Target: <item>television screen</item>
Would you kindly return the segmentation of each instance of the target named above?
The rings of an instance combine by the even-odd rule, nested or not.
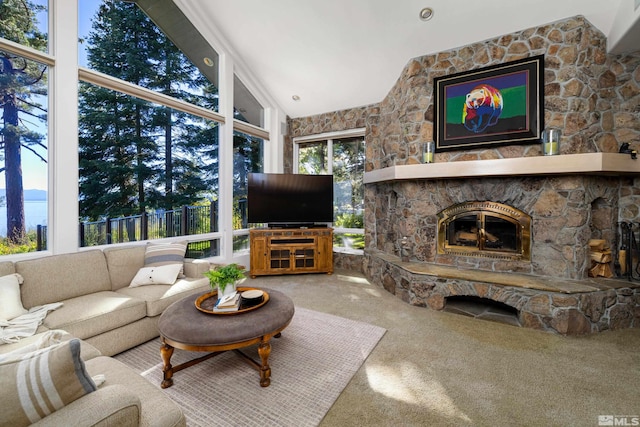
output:
[[[247,214],[249,223],[264,223],[273,226],[309,226],[318,223],[328,223],[333,222],[333,175],[325,175],[283,174],[268,173],[250,173],[248,177],[248,190],[247,195],[248,201]]]

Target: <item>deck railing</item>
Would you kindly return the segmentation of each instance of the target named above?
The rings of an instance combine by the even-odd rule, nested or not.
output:
[[[209,205],[203,206],[184,206],[178,209],[170,210],[160,210],[123,217],[113,218],[106,218],[102,220],[79,222],[79,245],[83,247],[129,242],[208,233],[217,231],[218,217],[217,202],[213,202]],[[218,251],[218,240],[198,242],[190,242],[186,257],[203,257],[216,255]],[[38,225],[37,230],[37,250],[44,250],[47,246],[47,226]]]

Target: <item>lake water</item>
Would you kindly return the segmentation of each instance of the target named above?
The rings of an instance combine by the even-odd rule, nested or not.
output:
[[[48,225],[47,216],[47,201],[24,201],[25,213],[25,223],[27,230],[35,229],[37,225]],[[6,206],[2,206],[0,209],[0,236],[6,237],[7,231]]]

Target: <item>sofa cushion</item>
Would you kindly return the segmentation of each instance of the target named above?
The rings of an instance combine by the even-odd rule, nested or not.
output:
[[[21,288],[22,302],[27,309],[44,304],[59,302],[72,298],[97,292],[111,290],[111,285],[105,257],[101,250],[90,250],[81,252],[50,256],[29,260],[15,261],[16,272],[23,276],[24,282]]]
[[[88,426],[98,426],[137,427],[141,426],[140,421],[141,406],[139,397],[128,389],[126,385],[102,386],[97,390],[73,402],[32,425],[32,427]]]
[[[153,426],[178,427],[186,425],[186,419],[180,407],[166,394],[159,388],[157,384],[153,384],[130,368],[114,358],[102,356],[86,361],[86,367],[90,375],[105,374],[106,380],[101,388],[109,387],[118,384],[126,386],[127,390],[133,393],[139,397],[141,410],[140,417],[140,426]],[[158,363],[162,363],[159,352],[158,353]]]
[[[146,306],[144,301],[112,291],[103,291],[65,300],[62,307],[48,314],[44,321],[44,326],[50,329],[62,329],[79,338],[83,339],[103,333],[131,323],[146,316]]]
[[[169,265],[145,267],[142,267],[134,277],[128,287],[134,287],[157,284],[160,285],[172,285],[176,280],[182,269],[182,264],[173,264]]]
[[[139,287],[130,287],[120,289],[116,292],[129,296],[146,301],[147,309],[147,315],[151,317],[159,315],[172,303],[188,295],[199,292],[204,293],[210,290],[208,279],[204,277],[199,279],[187,278],[177,280],[175,284],[171,285],[150,285]]]
[[[23,281],[22,276],[16,273],[0,277],[0,321],[7,321],[27,313],[28,312],[24,307],[22,303],[20,289],[20,285]]]
[[[12,261],[4,261],[0,262],[0,276],[4,276],[15,273],[15,269],[14,262]]]
[[[137,245],[133,246],[120,246],[108,247],[103,250],[107,263],[113,291],[128,286],[136,274],[144,265],[144,258],[146,249],[146,245]]]
[[[15,427],[29,425],[58,410],[85,395],[96,390],[96,386],[87,372],[83,361],[80,356],[80,340],[74,339],[27,354],[19,360],[0,364],[0,399],[3,403],[2,422]]]
[[[186,258],[184,264],[184,273],[186,277],[197,278],[202,278],[207,271],[211,268],[210,262],[205,259],[190,259]]]

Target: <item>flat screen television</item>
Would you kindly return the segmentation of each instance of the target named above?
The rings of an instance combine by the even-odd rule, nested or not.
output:
[[[271,227],[309,227],[333,222],[333,175],[325,175],[283,174],[271,173],[251,173],[248,175],[247,208],[248,223],[264,223]]]

